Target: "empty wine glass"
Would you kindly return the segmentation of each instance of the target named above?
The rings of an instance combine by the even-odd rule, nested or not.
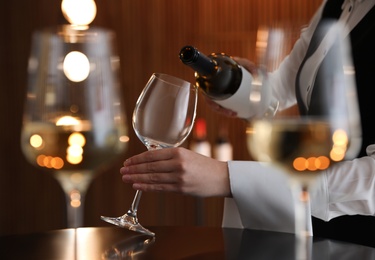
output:
[[[94,175],[104,167],[109,165],[126,150],[128,139],[128,132],[125,113],[120,97],[120,84],[118,75],[119,63],[119,58],[116,53],[114,33],[105,29],[92,27],[81,28],[68,25],[44,29],[34,33],[28,69],[28,77],[29,81],[25,105],[21,140],[23,153],[29,162],[41,169],[51,172],[63,189],[66,195],[67,217],[67,227],[77,228],[83,225],[83,206],[85,193]]]
[[[188,136],[192,129],[195,120],[197,101],[197,88],[190,83],[170,75],[154,73],[151,77],[137,100],[132,119],[133,127],[137,136],[147,148],[148,150],[152,150],[179,146]],[[137,190],[130,208],[124,216],[116,217],[106,217],[102,216],[101,219],[109,223],[148,235],[155,236],[155,234],[141,225],[138,220],[137,211],[142,192]]]
[[[281,168],[287,174],[295,201],[295,231],[297,239],[297,259],[310,259],[308,237],[311,236],[310,215],[309,192],[320,174],[336,163],[355,156],[361,142],[361,133],[354,75],[354,68],[352,64],[349,46],[342,34],[344,30],[339,24],[333,23],[321,24],[323,31],[328,31],[322,43],[329,51],[319,67],[319,73],[315,74],[309,70],[302,70],[300,77],[305,78],[316,75],[315,80],[308,98],[302,98],[298,104],[300,108],[298,113],[278,113],[272,117],[257,118],[250,122],[248,131],[248,143],[250,152],[257,160],[270,163]],[[272,75],[271,71],[280,60],[284,44],[288,39],[288,33],[280,28],[268,31],[267,48],[265,52],[264,66],[270,74],[269,80],[264,80],[264,87],[271,87],[266,84],[272,84]],[[316,33],[321,33],[319,28]]]

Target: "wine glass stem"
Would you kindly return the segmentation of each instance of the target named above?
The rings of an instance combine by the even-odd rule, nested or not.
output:
[[[311,221],[310,223],[311,214],[310,209],[309,194],[307,186],[299,184],[294,183],[292,186],[293,195],[295,202],[295,223],[296,245],[296,251],[297,259],[305,260],[306,259],[311,259],[311,247],[310,245],[312,233],[311,232]]]
[[[129,215],[137,219],[137,212],[139,203],[142,195],[142,191],[138,190],[137,190],[130,208],[126,214],[124,215]],[[153,150],[160,149],[160,148],[154,146],[150,146],[146,148],[149,150]]]
[[[74,189],[67,193],[66,194],[67,221],[67,227],[70,228],[75,228],[82,227],[83,225],[83,215],[84,204],[83,206],[84,198],[84,192]]]
[[[295,208],[295,228],[297,237],[307,237],[311,235],[310,226],[310,210],[309,195],[307,187],[306,187],[302,185],[296,185],[293,190],[294,190]]]
[[[141,199],[142,191],[138,190],[137,190],[132,203],[131,206],[130,210],[129,210],[128,214],[132,214],[133,217],[136,217],[137,215],[137,211],[140,200]]]

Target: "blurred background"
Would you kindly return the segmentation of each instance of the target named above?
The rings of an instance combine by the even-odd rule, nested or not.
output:
[[[120,56],[122,93],[128,119],[130,119],[137,98],[152,73],[157,72],[170,74],[194,82],[193,71],[181,63],[177,55],[182,47],[188,44],[196,46],[202,53],[221,52],[254,60],[257,28],[279,22],[291,23],[298,28],[306,25],[323,0],[118,0],[96,0],[97,14],[92,24],[112,30],[116,33],[118,50]],[[23,109],[27,84],[27,66],[32,34],[35,30],[67,23],[62,14],[59,0],[0,0],[0,235],[34,232],[55,229],[66,228],[65,198],[61,187],[51,175],[29,164],[21,153],[20,142]],[[202,206],[202,200],[176,194],[144,193],[139,210],[140,220],[144,226],[163,225],[195,225],[220,226],[222,220],[223,198],[209,198],[203,200],[202,219],[197,223],[197,205]],[[84,226],[108,226],[100,219],[100,215],[119,216],[127,210],[133,198],[134,190],[121,182],[119,171],[123,161],[129,156],[145,151],[145,146],[138,140],[129,124],[130,139],[127,151],[112,165],[97,175],[91,184],[86,196]],[[246,144],[245,130],[246,124],[242,120],[225,118],[213,112],[206,106],[203,97],[200,93],[197,116],[206,119],[207,140],[213,145],[219,134],[219,126],[225,126],[228,131],[228,137],[233,147],[233,160],[251,160]],[[182,146],[188,147],[192,139],[192,134]]]

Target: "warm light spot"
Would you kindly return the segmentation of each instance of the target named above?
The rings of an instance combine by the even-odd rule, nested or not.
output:
[[[36,160],[37,164],[41,167],[45,167],[51,169],[61,169],[64,165],[64,160],[59,157],[55,157],[43,155],[39,155]]]
[[[81,196],[79,192],[80,191],[74,190],[70,193],[70,195],[71,203],[70,203],[72,207],[78,208],[81,204]]]
[[[81,203],[80,201],[76,200],[72,200],[71,202],[71,206],[75,208],[76,208],[80,207]]]
[[[44,161],[46,156],[44,155],[39,155],[36,160],[37,164],[41,167],[44,167],[45,166]]]
[[[322,170],[327,169],[329,167],[330,163],[330,161],[328,157],[324,156],[320,156],[316,159],[316,163],[315,164],[317,169]]]
[[[73,25],[87,25],[91,23],[94,19],[96,15],[97,10],[96,5],[94,0],[63,0],[61,4],[61,8],[65,19]]]
[[[67,154],[71,156],[76,157],[81,156],[83,153],[83,148],[81,146],[77,145],[72,145],[67,148]]]
[[[76,132],[77,133],[73,133],[69,136],[68,141],[69,145],[73,146],[74,145],[82,147],[85,145],[86,141],[85,137],[80,133]]]
[[[333,134],[332,138],[333,142],[333,146],[331,152],[330,151],[330,156],[333,161],[340,161],[344,159],[346,153],[348,142],[348,138],[347,134],[344,130],[338,129]]]
[[[55,157],[51,159],[50,163],[52,167],[52,168],[57,169],[57,170],[62,168],[64,165],[64,161],[59,157]]]
[[[63,69],[64,73],[68,79],[74,82],[80,82],[84,80],[88,77],[90,70],[90,64],[89,60],[86,55],[80,52],[76,51],[71,51],[73,52],[68,53],[65,58],[63,64]]]
[[[329,167],[330,163],[330,159],[325,156],[320,156],[318,157],[310,157],[306,159],[307,158],[300,157],[296,158],[293,162],[293,166],[295,170],[300,171],[310,170],[309,171],[323,170]]]
[[[36,134],[35,134],[30,137],[30,143],[32,147],[37,148],[41,148],[43,144],[43,140],[41,136]]]
[[[129,142],[130,138],[127,136],[122,136],[119,138],[120,142]]]
[[[80,120],[77,120],[76,118],[69,116],[64,116],[60,118],[59,118],[56,123],[56,126],[65,126],[78,125],[80,124]]]
[[[83,151],[83,146],[85,145],[86,141],[85,137],[80,133],[76,132],[71,134],[68,139],[68,143],[69,145],[66,151],[68,153],[67,154],[66,158],[69,163],[74,164],[79,164],[83,159],[83,155],[82,157]]]
[[[316,163],[316,157],[311,157],[307,159],[307,169],[310,171],[315,171],[317,170]]]
[[[331,151],[330,154],[331,159],[334,161],[339,161],[343,160],[345,156],[346,150],[345,150],[341,148],[334,147]]]
[[[301,157],[296,158],[293,162],[293,165],[294,169],[298,171],[302,171],[306,170],[306,163],[307,163],[305,158]]]
[[[53,168],[51,164],[51,161],[53,157],[51,156],[46,156],[43,161],[44,167],[51,168]]]
[[[347,134],[344,130],[340,129],[338,129],[333,133],[332,138],[334,145],[340,146],[344,146],[346,147],[348,143],[348,138]]]
[[[67,154],[66,158],[69,163],[74,164],[78,164],[82,162],[83,158],[82,156],[73,156],[69,154]]]

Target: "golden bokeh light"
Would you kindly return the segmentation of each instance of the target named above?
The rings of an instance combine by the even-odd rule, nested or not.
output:
[[[56,126],[67,126],[78,125],[80,124],[80,120],[77,119],[71,116],[64,116],[60,118],[59,118],[56,123]]]
[[[298,171],[304,171],[306,168],[306,159],[302,157],[300,157],[296,158],[293,162],[293,168]]]
[[[64,160],[59,157],[48,156],[41,154],[36,159],[37,165],[41,167],[45,167],[51,169],[55,169],[57,170],[63,168],[64,164]]]
[[[72,145],[67,148],[67,154],[73,157],[77,157],[82,156],[83,152],[83,148],[81,146],[77,145]]]
[[[53,157],[51,160],[50,165],[51,163],[52,168],[57,169],[57,170],[62,168],[64,165],[64,161],[59,157]]]
[[[70,194],[71,203],[70,201],[71,206],[75,208],[80,207],[81,203],[81,196],[79,191],[75,190],[73,190]]]
[[[73,156],[69,154],[67,154],[66,159],[70,164],[78,164],[82,162],[83,161],[83,157],[82,155],[78,156]]]
[[[330,160],[328,157],[324,156],[320,156],[318,157],[311,157],[307,158],[301,157],[296,158],[293,162],[293,168],[298,171],[307,171],[305,170],[312,171],[323,170],[328,168],[330,164]]]
[[[64,16],[67,21],[73,25],[83,26],[88,25],[94,20],[97,12],[97,8],[94,0],[63,0],[61,4],[61,8]]]
[[[78,132],[74,132],[76,133],[72,133],[69,137],[68,140],[68,144],[72,146],[75,145],[79,145],[77,146],[83,147],[85,145],[86,141],[85,137],[80,133]]]
[[[321,156],[317,158],[316,165],[317,163],[316,167],[321,170],[327,169],[330,165],[330,159],[328,157],[324,156]]]
[[[346,150],[347,152],[348,140],[349,140],[346,131],[342,130],[343,129],[339,129],[335,131],[332,136],[333,145],[332,149],[330,153],[330,156],[333,161],[340,161],[344,159],[345,158]]]
[[[346,150],[344,150],[341,148],[333,148],[330,153],[330,156],[333,161],[340,161],[344,159],[346,152]]]
[[[30,137],[30,145],[35,148],[38,149],[42,147],[43,145],[43,140],[41,136],[36,134],[35,134]]]
[[[86,55],[80,52],[76,51],[71,51],[73,52],[68,53],[65,58],[63,62],[63,70],[66,77],[70,80],[74,82],[80,82],[84,80],[89,76],[90,70],[90,64],[89,60]]]
[[[53,157],[51,156],[45,156],[43,162],[44,167],[48,168],[52,168],[51,161]]]
[[[335,131],[332,136],[332,140],[334,144],[334,145],[339,146],[347,146],[348,142],[348,138],[347,134],[344,130],[340,129],[339,129]]]
[[[74,164],[78,164],[82,162],[83,160],[83,146],[85,145],[86,141],[85,137],[80,133],[76,132],[70,135],[68,139],[68,143],[69,145],[67,149],[67,154],[66,158],[69,163]]]
[[[129,136],[121,136],[119,139],[120,142],[125,142],[123,143],[128,142],[129,142],[130,139]]]
[[[311,158],[307,158],[306,162],[307,161],[306,167],[307,165],[307,170],[312,171],[316,171],[317,169],[316,164],[317,164],[316,162],[317,158],[315,157],[309,157]]]

